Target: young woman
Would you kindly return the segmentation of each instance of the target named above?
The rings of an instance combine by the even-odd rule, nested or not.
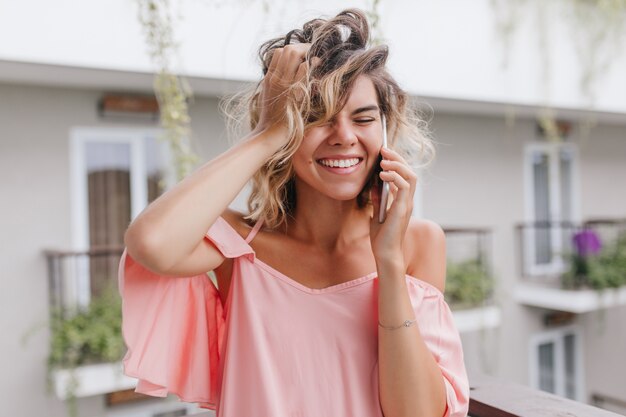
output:
[[[173,392],[186,401],[217,410],[217,417],[400,416],[466,416],[468,408],[469,390],[460,338],[442,294],[445,284],[445,236],[437,223],[410,217],[417,178],[411,164],[433,158],[433,145],[407,105],[407,96],[385,69],[387,46],[368,46],[369,28],[363,12],[348,9],[330,20],[316,19],[282,37],[265,43],[260,50],[264,76],[246,101],[251,131],[239,144],[204,165],[150,205],[130,224],[125,237],[126,249],[120,263],[120,291],[123,297],[123,333],[129,350],[124,358],[125,374],[140,379],[135,391],[159,397]],[[250,179],[253,184],[247,215],[229,209],[229,205]],[[380,207],[381,180],[391,185],[389,206]],[[212,269],[217,276],[217,289],[205,273]],[[384,125],[389,139],[389,148],[382,147]],[[379,223],[379,210],[386,210],[386,219]]]

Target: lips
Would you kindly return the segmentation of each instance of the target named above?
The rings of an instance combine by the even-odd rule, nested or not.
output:
[[[344,175],[349,174],[357,170],[361,165],[363,161],[363,158],[357,156],[344,157],[340,158],[334,157],[329,157],[323,158],[316,160],[317,164],[327,171],[336,174]],[[343,164],[348,165],[355,162],[356,159],[356,164],[348,166],[337,166],[336,165]],[[326,165],[322,162],[323,160],[326,164]],[[330,165],[335,165],[335,166],[328,166]]]
[[[359,154],[332,154],[330,155],[326,155],[322,157],[317,158],[316,161],[327,160],[343,160],[356,159],[360,159],[360,160],[364,159],[364,156]]]

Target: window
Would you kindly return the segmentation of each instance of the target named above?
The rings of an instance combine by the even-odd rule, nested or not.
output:
[[[530,385],[534,388],[579,401],[584,401],[583,376],[582,341],[579,328],[573,325],[533,335],[530,342]]]
[[[123,234],[131,220],[173,183],[172,174],[168,172],[169,151],[166,144],[157,140],[158,130],[124,129],[84,129],[78,128],[71,132],[70,147],[72,215],[72,246],[79,251],[96,248],[123,246]],[[80,305],[87,305],[92,295],[97,293],[100,284],[115,277],[117,270],[115,257],[92,258],[80,257],[77,262],[72,283],[66,287],[73,289],[68,301],[73,300]]]
[[[528,145],[525,150],[525,213],[526,221],[538,225],[526,229],[524,238],[525,270],[534,275],[557,273],[562,272],[565,266],[562,254],[571,249],[571,227],[560,222],[576,222],[579,218],[578,207],[577,176],[577,150],[574,144],[566,143],[536,143]]]

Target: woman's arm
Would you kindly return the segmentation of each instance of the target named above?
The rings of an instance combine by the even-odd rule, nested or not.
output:
[[[208,264],[200,267],[206,272],[218,266],[223,260],[215,248],[211,254],[209,244],[203,249],[197,249],[206,232],[237,195],[251,177],[273,153],[278,148],[276,144],[280,138],[280,132],[269,132],[251,135],[248,139],[203,165],[147,207],[130,225],[125,233],[124,240],[128,253],[136,260],[156,273],[167,274],[182,259],[196,250],[206,252]]]
[[[186,275],[203,273],[216,268],[224,261],[224,257],[204,239],[205,233],[225,210],[256,171],[266,162],[268,158],[282,147],[288,139],[288,130],[283,116],[285,91],[306,73],[305,55],[310,45],[298,44],[279,49],[274,54],[268,71],[263,80],[260,119],[256,129],[241,143],[202,166],[152,203],[131,223],[124,236],[124,240],[128,253],[136,260],[154,272],[166,275],[177,275],[178,270],[184,270]]]
[[[370,225],[370,237],[379,277],[378,302],[378,317],[380,325],[378,333],[379,391],[381,406],[386,417],[442,417],[446,409],[446,389],[442,373],[420,332],[419,326],[414,322],[412,326],[388,329],[381,326],[393,327],[401,325],[406,321],[418,319],[411,303],[405,275],[407,269],[404,253],[406,237],[414,244],[405,246],[413,252],[409,259],[416,258],[416,263],[411,262],[412,272],[418,271],[419,278],[435,282],[438,288],[445,286],[445,236],[440,227],[430,221],[411,222],[411,216],[417,177],[402,157],[393,150],[382,148],[381,179],[390,183],[393,199],[384,223],[378,224],[378,213],[380,209],[379,185],[371,191],[374,210]]]
[[[378,339],[379,353],[379,388],[381,405],[386,417],[443,416],[446,408],[446,393],[442,373],[431,352],[426,345],[417,324],[392,330],[379,327]],[[416,319],[409,295],[405,275],[406,268],[403,262],[398,263],[381,261],[378,265],[379,281],[379,321],[386,326],[398,326],[406,320]],[[408,234],[418,235],[423,243],[416,245],[421,262],[416,270],[419,279],[428,279],[434,286],[443,288],[445,280],[445,236],[438,226],[423,222],[419,227],[409,228]]]

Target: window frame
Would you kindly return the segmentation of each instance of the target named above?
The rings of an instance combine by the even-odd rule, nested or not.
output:
[[[578,147],[575,143],[563,142],[554,143],[542,142],[533,142],[525,145],[523,158],[524,198],[524,211],[525,223],[533,225],[537,220],[535,214],[535,196],[533,162],[533,154],[538,151],[548,155],[548,170],[549,208],[551,221],[556,222],[563,220],[560,161],[560,151],[564,149],[571,153],[571,216],[569,220],[575,223],[581,222],[580,203],[580,168]],[[536,230],[533,226],[524,231],[524,269],[532,276],[563,273],[567,266],[562,256],[557,255],[564,247],[560,228],[551,228],[551,244],[552,262],[544,264],[538,264],[536,257],[535,236]]]
[[[574,324],[532,334],[529,340],[529,386],[540,391],[539,346],[546,343],[552,343],[554,347],[554,365],[555,395],[566,397],[565,383],[566,379],[565,360],[565,337],[571,334],[574,338],[574,366],[575,396],[574,400],[578,401],[585,402],[584,369],[584,350],[582,334],[582,328],[578,325]]]
[[[158,139],[163,130],[156,128],[122,128],[100,127],[75,127],[70,130],[69,143],[70,179],[70,208],[71,248],[76,251],[85,251],[89,250],[90,237],[89,232],[89,211],[86,152],[88,143],[105,143],[128,144],[130,151],[130,167],[131,221],[148,205],[148,189],[147,184],[148,176],[146,160],[146,140],[150,138],[154,139],[161,150],[165,162],[165,181],[167,190],[175,183],[172,161],[172,153],[168,145]],[[74,299],[79,305],[86,306],[90,300],[90,286],[88,274],[78,272],[72,279],[73,293],[69,299]],[[87,258],[83,265],[79,265],[79,271],[89,271],[89,263]]]

